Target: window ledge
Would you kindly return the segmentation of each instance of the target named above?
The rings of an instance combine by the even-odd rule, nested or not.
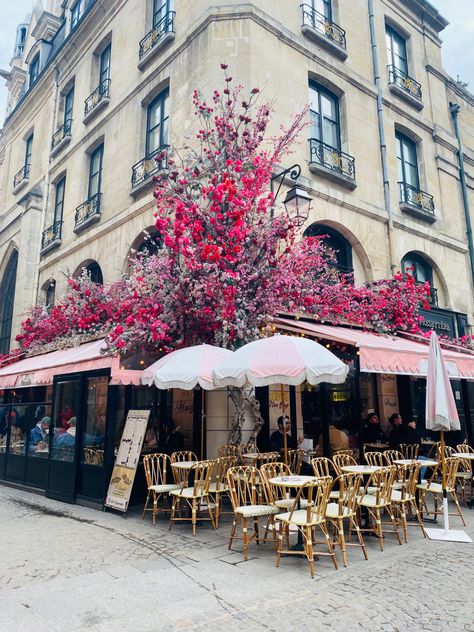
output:
[[[29,177],[26,177],[22,179],[13,187],[13,194],[16,194],[22,189],[29,183]]]
[[[98,222],[99,221],[101,217],[101,213],[97,212],[78,223],[74,226],[73,232],[77,234],[89,227],[91,225]]]
[[[150,48],[147,52],[143,54],[138,63],[138,69],[143,70],[147,65],[157,54],[160,51],[170,42],[174,41],[175,37],[175,32],[167,32],[157,41],[155,45]]]
[[[150,176],[140,182],[133,187],[132,187],[130,192],[130,196],[134,197],[138,197],[143,191],[147,191],[157,185],[154,181],[154,176]]]
[[[40,250],[40,255],[43,256],[53,249],[57,248],[61,245],[62,241],[62,239],[60,238],[56,238],[49,243]]]
[[[317,162],[309,162],[309,170],[314,174],[330,180],[337,183],[346,188],[350,190],[354,190],[357,186],[355,178],[345,175],[338,171],[329,167],[325,167]]]
[[[425,221],[429,223],[433,223],[436,221],[436,217],[434,213],[426,210],[413,204],[409,204],[405,202],[400,202],[400,210],[403,212]]]
[[[303,34],[310,39],[317,43],[343,61],[347,58],[348,54],[345,48],[344,48],[313,27],[306,24],[303,24],[301,28]]]
[[[66,146],[68,145],[71,140],[72,136],[71,134],[67,134],[52,148],[50,154],[51,158],[55,156],[62,149]]]
[[[109,104],[110,99],[111,98],[107,96],[103,96],[99,102],[84,116],[83,120],[83,124],[86,124],[92,119]]]
[[[399,86],[395,83],[388,83],[390,92],[394,94],[408,103],[418,110],[423,110],[424,106],[423,102]]]

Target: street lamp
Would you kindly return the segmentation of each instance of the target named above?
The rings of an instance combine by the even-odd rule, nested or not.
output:
[[[281,187],[286,175],[289,175],[289,177],[294,183],[287,192],[283,203],[289,216],[295,221],[298,226],[302,226],[308,219],[311,206],[312,199],[305,190],[297,185],[297,180],[301,173],[301,169],[300,165],[296,164],[271,177],[271,190],[274,191],[274,182],[278,181],[278,187],[274,196],[274,205],[278,197]],[[273,216],[274,212],[273,206],[271,215]]]

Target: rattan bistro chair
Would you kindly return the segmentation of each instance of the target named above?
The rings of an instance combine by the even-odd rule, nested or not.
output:
[[[212,461],[201,461],[194,464],[191,469],[194,475],[194,482],[192,487],[187,487],[187,481],[183,481],[179,489],[171,491],[169,495],[173,497],[173,501],[170,519],[170,530],[175,521],[192,521],[193,537],[196,533],[197,515],[204,505],[209,515],[209,519],[201,516],[200,520],[210,520],[213,528],[216,528],[209,497],[209,489],[214,465]],[[180,514],[187,513],[187,509],[191,509],[191,516]]]
[[[389,463],[383,452],[373,451],[365,452],[364,457],[367,464],[372,466],[379,467],[384,467],[390,464]]]
[[[417,463],[407,464],[397,466],[397,480],[401,487],[392,489],[391,502],[394,513],[400,517],[401,523],[404,533],[404,539],[407,543],[408,525],[406,515],[406,509],[408,508],[411,514],[416,516],[418,526],[420,527],[425,538],[427,537],[421,518],[416,499],[416,487],[418,483],[421,464],[421,462]]]
[[[218,457],[227,457],[229,456],[236,457],[237,460],[239,460],[241,455],[241,450],[239,446],[230,444],[226,444],[228,445],[223,445],[219,446],[217,451]]]
[[[395,460],[401,460],[406,458],[401,451],[395,450],[385,450],[383,454],[384,454],[386,460],[388,465],[393,465]]]
[[[337,492],[337,500],[333,500],[328,503],[326,510],[326,518],[333,527],[335,536],[335,542],[341,549],[344,566],[347,566],[347,557],[346,546],[356,546],[361,547],[366,561],[368,558],[365,544],[358,520],[358,499],[363,479],[361,474],[346,473],[336,478],[333,483],[333,490]],[[344,532],[344,521],[349,521],[349,534],[351,529],[355,531],[359,542],[351,542],[350,539],[346,540]]]
[[[289,466],[281,462],[273,462],[271,463],[263,464],[260,469],[260,474],[264,485],[266,501],[271,505],[276,507],[279,511],[290,508],[293,504],[295,498],[291,498],[288,489],[282,486],[271,484],[271,479],[282,476],[291,476],[292,472],[289,467]]]
[[[219,518],[222,512],[222,499],[223,495],[229,495],[229,487],[227,481],[227,472],[230,467],[234,467],[237,463],[237,456],[226,456],[215,459],[214,463],[214,477],[209,486],[209,494],[212,501],[215,505],[215,518],[216,528],[218,528]]]
[[[473,487],[474,483],[472,461],[469,459],[460,458],[460,463],[459,465],[456,480],[461,484],[461,496],[462,500],[466,505],[466,485],[470,483],[471,488],[470,491],[471,499],[473,495]],[[470,454],[474,454],[474,449],[466,443],[456,445],[456,451],[460,453]]]
[[[190,461],[197,462],[198,460],[197,455],[191,451],[178,451],[171,454],[171,464],[177,463],[181,463]],[[176,484],[181,486],[188,481],[191,467],[188,469],[176,467],[172,467],[173,476]]]
[[[428,516],[430,513],[426,503],[426,494],[429,493],[433,494],[434,504],[434,516],[443,514],[442,509],[438,509],[438,502],[442,507],[442,483],[434,481],[437,475],[441,475],[441,463],[433,472],[429,480],[421,483],[416,486],[420,493],[420,505],[425,508]],[[457,513],[450,513],[448,514],[460,517],[464,527],[466,525],[456,493],[456,477],[460,461],[455,457],[449,457],[445,459],[446,467],[446,490],[454,502],[457,509]]]
[[[291,449],[287,451],[288,457],[288,464],[290,468],[292,474],[296,475],[300,475],[304,456],[304,450],[300,449]]]
[[[248,561],[248,550],[249,544],[253,539],[258,543],[267,541],[268,532],[270,528],[276,545],[276,536],[274,520],[274,516],[278,511],[275,507],[269,504],[263,504],[259,502],[259,492],[257,488],[258,469],[252,466],[240,466],[231,468],[227,471],[227,478],[234,516],[228,548],[231,549],[234,539],[241,537],[236,535],[237,525],[241,523],[244,555],[244,559]],[[259,537],[259,518],[266,518],[266,528],[264,538]],[[254,531],[253,536],[248,536],[249,521],[253,522]]]
[[[402,459],[417,459],[419,452],[419,444],[399,444],[399,450],[403,455]]]
[[[274,517],[280,524],[279,530],[276,567],[279,566],[282,554],[291,555],[305,555],[309,561],[311,577],[314,577],[314,553],[317,543],[313,538],[314,531],[318,528],[322,531],[328,549],[327,553],[318,550],[317,555],[330,555],[337,571],[337,561],[333,542],[329,535],[326,522],[326,512],[332,480],[329,476],[306,483],[299,488],[290,510]],[[290,526],[295,526],[302,535],[304,548],[303,552],[288,547],[283,551],[283,537],[286,536],[286,541],[289,541],[288,532]],[[303,500],[306,507],[302,509]]]
[[[158,506],[160,498],[167,495],[174,490],[179,489],[179,485],[174,482],[169,484],[167,476],[171,475],[170,470],[170,458],[167,454],[156,453],[143,456],[143,462],[148,492],[142,516],[143,520],[147,511],[152,511],[153,524],[155,524],[157,514],[161,511],[170,511],[170,507],[160,508]],[[153,501],[152,507],[148,507],[151,500]]]
[[[332,462],[337,476],[338,476],[344,473],[341,468],[345,466],[357,465],[357,463],[353,456],[348,455],[350,454],[338,453],[333,454]]]

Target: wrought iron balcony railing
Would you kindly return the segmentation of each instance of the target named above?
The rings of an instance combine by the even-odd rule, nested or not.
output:
[[[344,29],[343,29],[307,4],[301,5],[302,12],[303,26],[308,26],[319,32],[329,40],[344,49],[346,49],[346,37]]]
[[[140,60],[151,50],[156,47],[163,38],[166,33],[174,33],[174,25],[175,11],[168,11],[153,29],[151,29],[139,43],[139,58]]]
[[[400,204],[402,204],[414,207],[426,214],[434,217],[435,210],[433,196],[415,187],[404,182],[399,182],[400,190]]]
[[[89,97],[85,100],[84,117],[86,117],[102,102],[106,99],[110,98],[110,79],[104,79]]]
[[[67,119],[58,129],[53,135],[52,138],[51,149],[52,151],[58,147],[62,142],[65,139],[71,136],[72,119]]]
[[[101,203],[102,193],[97,193],[76,208],[75,219],[75,230],[80,229],[100,219],[101,209]]]
[[[131,184],[133,188],[150,179],[153,175],[167,167],[167,155],[166,151],[169,146],[165,144],[132,166]]]
[[[316,163],[328,169],[336,172],[348,178],[355,179],[355,158],[342,151],[327,144],[315,138],[310,139],[310,163]]]
[[[401,70],[392,65],[388,65],[389,79],[389,84],[392,84],[398,87],[412,97],[421,102],[422,100],[422,90],[420,84]]]
[[[21,184],[29,179],[30,169],[30,164],[26,163],[14,176],[13,181],[13,188],[16,189]]]
[[[60,240],[62,235],[62,227],[63,221],[59,220],[54,223],[42,233],[41,247],[41,251],[45,251],[49,249],[54,244]]]

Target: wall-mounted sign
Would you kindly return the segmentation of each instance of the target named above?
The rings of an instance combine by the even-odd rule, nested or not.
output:
[[[425,330],[433,330],[442,335],[453,337],[456,337],[456,313],[437,308],[433,308],[430,310],[419,309],[419,314],[423,319],[420,324],[420,327]]]
[[[150,410],[130,410],[128,413],[110,482],[105,502],[105,506],[121,511],[126,512],[127,511],[136,472],[150,414]]]

